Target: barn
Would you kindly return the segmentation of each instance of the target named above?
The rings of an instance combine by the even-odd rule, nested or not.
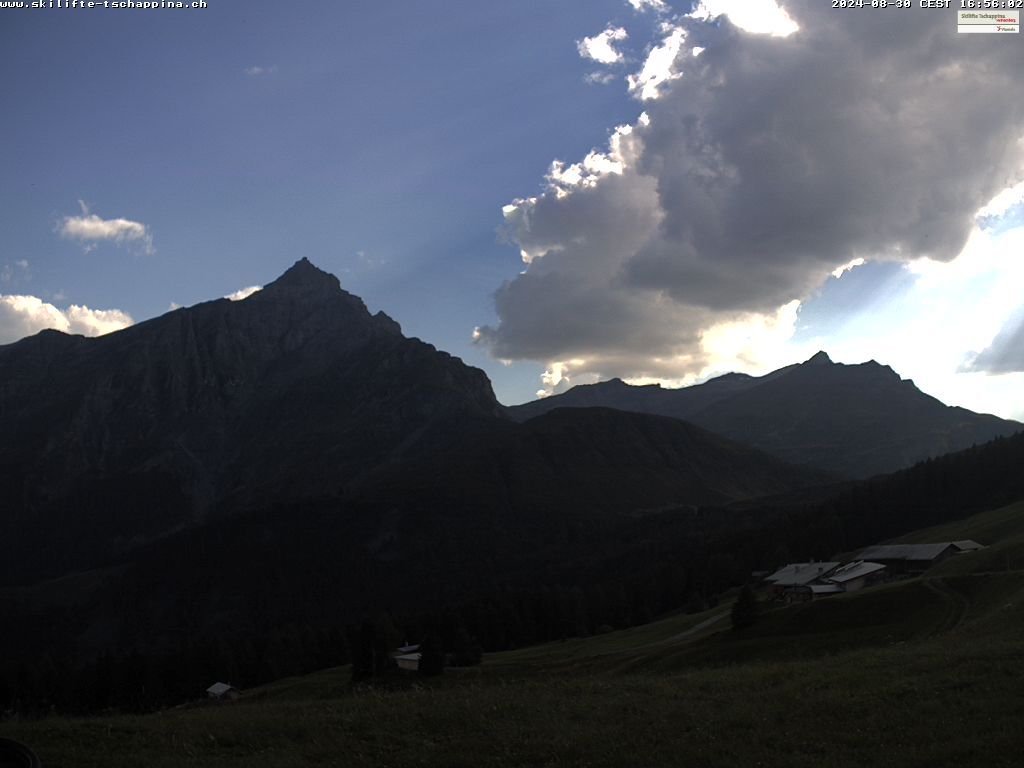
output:
[[[838,586],[845,592],[853,592],[874,584],[884,579],[888,568],[883,564],[874,562],[856,561],[839,567],[826,578],[828,582]]]
[[[959,551],[952,542],[928,544],[900,544],[871,546],[859,554],[859,560],[885,565],[892,574],[920,574]]]

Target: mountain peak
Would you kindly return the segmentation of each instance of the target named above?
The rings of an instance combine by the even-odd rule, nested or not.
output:
[[[338,278],[331,274],[320,269],[311,263],[307,258],[303,257],[287,270],[278,278],[264,288],[264,292],[282,289],[314,290],[320,292],[337,292],[341,290]]]
[[[818,351],[818,352],[806,361],[805,361],[804,365],[830,365],[834,363],[825,351]]]

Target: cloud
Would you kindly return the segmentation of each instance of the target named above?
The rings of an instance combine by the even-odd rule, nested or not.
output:
[[[783,8],[781,8],[776,0],[702,0],[689,16],[702,21],[712,21],[723,15],[727,16],[734,25],[747,32],[785,37],[797,31],[799,27]]]
[[[250,286],[238,290],[223,297],[233,301],[242,301],[258,291],[262,290],[262,286]]]
[[[1022,306],[1004,325],[988,347],[981,352],[967,360],[963,370],[1000,374],[1024,372],[1024,306]]]
[[[975,215],[999,193],[1024,179],[1024,102],[1004,96],[1018,91],[1014,76],[1024,62],[1024,50],[1014,46],[977,46],[951,33],[945,15],[913,11],[913,23],[894,27],[885,14],[836,14],[825,2],[786,2],[786,16],[799,28],[786,36],[779,16],[759,26],[739,11],[741,4],[703,3],[705,13],[729,12],[731,22],[684,18],[669,28],[629,85],[645,101],[646,113],[636,124],[615,130],[609,148],[575,164],[553,163],[543,193],[505,206],[505,237],[519,248],[527,267],[495,292],[497,324],[478,328],[477,338],[498,359],[544,361],[552,379],[593,376],[686,381],[739,361],[765,362],[774,356],[758,348],[784,350],[797,329],[799,310],[834,274],[862,262],[951,262],[977,230]],[[750,350],[735,340],[747,334]],[[691,44],[705,50],[693,57]]]
[[[81,215],[64,217],[59,225],[58,230],[62,237],[86,243],[86,252],[93,250],[97,241],[136,242],[142,245],[147,254],[154,253],[151,234],[144,224],[123,218],[103,219],[97,215],[90,213],[88,206],[80,199]]]
[[[85,306],[73,305],[63,310],[34,296],[18,295],[0,295],[0,344],[6,344],[48,328],[55,329],[66,333],[96,336],[119,330],[133,324],[131,316],[120,310],[95,310]]]
[[[600,63],[609,65],[618,63],[624,60],[623,54],[615,49],[614,44],[627,39],[628,35],[627,31],[621,27],[614,28],[610,26],[602,32],[592,37],[586,37],[576,43],[580,56]]]
[[[670,26],[662,42],[649,52],[640,71],[627,77],[630,92],[642,100],[657,99],[661,94],[662,86],[682,76],[676,65],[679,54],[686,39],[686,31],[681,27]]]
[[[0,269],[0,283],[8,284],[12,282],[21,280],[30,277],[29,269],[30,265],[28,261],[24,259],[20,259],[10,263],[5,263]]]
[[[584,76],[584,83],[595,85],[606,85],[611,83],[617,79],[617,76],[611,72],[599,72],[595,71]]]
[[[838,280],[844,274],[856,268],[864,265],[867,261],[862,257],[857,257],[842,265],[831,271],[831,275]]]
[[[263,66],[255,65],[244,68],[243,71],[247,76],[256,77],[263,75],[274,74],[277,70],[277,66]]]
[[[668,5],[662,0],[627,0],[628,4],[635,10],[642,13],[649,10],[660,14],[666,13],[670,10]]]

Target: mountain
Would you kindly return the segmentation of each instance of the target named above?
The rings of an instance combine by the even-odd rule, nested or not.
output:
[[[835,364],[823,351],[801,364],[788,366],[761,377],[732,373],[683,389],[664,389],[656,385],[634,387],[618,380],[574,387],[565,393],[507,409],[512,418],[525,420],[559,407],[604,407],[656,414],[689,421],[711,431],[770,453],[790,463],[806,465],[854,478],[895,471],[925,459],[963,449],[1024,428],[1020,423],[947,405],[919,390],[911,380],[904,380],[889,367],[871,361],[857,365]]]
[[[500,409],[485,374],[419,340],[404,338],[398,324],[381,312],[371,316],[361,300],[341,289],[337,279],[302,259],[267,287],[242,301],[219,300],[176,311],[101,338],[86,338],[48,331],[0,348],[0,491],[6,503],[0,522],[0,560],[17,569],[60,560],[62,568],[85,566],[147,540],[202,522],[206,517],[301,497],[343,494],[380,468],[445,447],[459,436],[500,418]],[[27,564],[26,548],[36,553]]]
[[[820,473],[798,470],[680,422],[613,413],[565,412],[523,426],[508,421],[484,373],[418,340],[404,337],[397,323],[382,313],[371,314],[360,299],[342,290],[337,279],[302,259],[269,285],[242,301],[217,300],[181,309],[104,337],[84,338],[48,330],[0,349],[0,585],[21,583],[123,561],[153,542],[228,517],[315,500],[342,509],[370,509],[354,544],[386,536],[392,521],[415,509],[435,518],[455,509],[504,514],[510,529],[533,514],[573,515],[677,505],[716,503],[805,487],[830,480]]]

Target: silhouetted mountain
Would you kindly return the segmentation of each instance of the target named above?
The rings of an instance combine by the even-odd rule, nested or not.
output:
[[[375,469],[444,447],[463,434],[499,418],[500,410],[485,374],[418,340],[404,338],[397,323],[382,313],[371,315],[360,299],[342,290],[336,279],[303,259],[265,288],[242,301],[218,300],[175,311],[108,336],[85,338],[48,331],[0,348],[0,491],[7,503],[0,519],[0,560],[8,567],[4,579],[15,578],[8,568],[62,561],[61,568],[89,565],[100,553],[113,554],[144,540],[201,522],[211,511],[235,511],[284,500],[344,493]]]
[[[665,389],[655,385],[634,387],[618,380],[574,387],[565,393],[507,409],[514,419],[528,419],[555,408],[601,406],[683,419],[796,464],[803,464],[851,477],[866,477],[907,467],[924,459],[963,449],[1024,428],[1020,423],[945,405],[887,367],[872,361],[858,365],[836,364],[822,351],[802,364],[788,366],[761,377],[733,373],[682,389]]]

